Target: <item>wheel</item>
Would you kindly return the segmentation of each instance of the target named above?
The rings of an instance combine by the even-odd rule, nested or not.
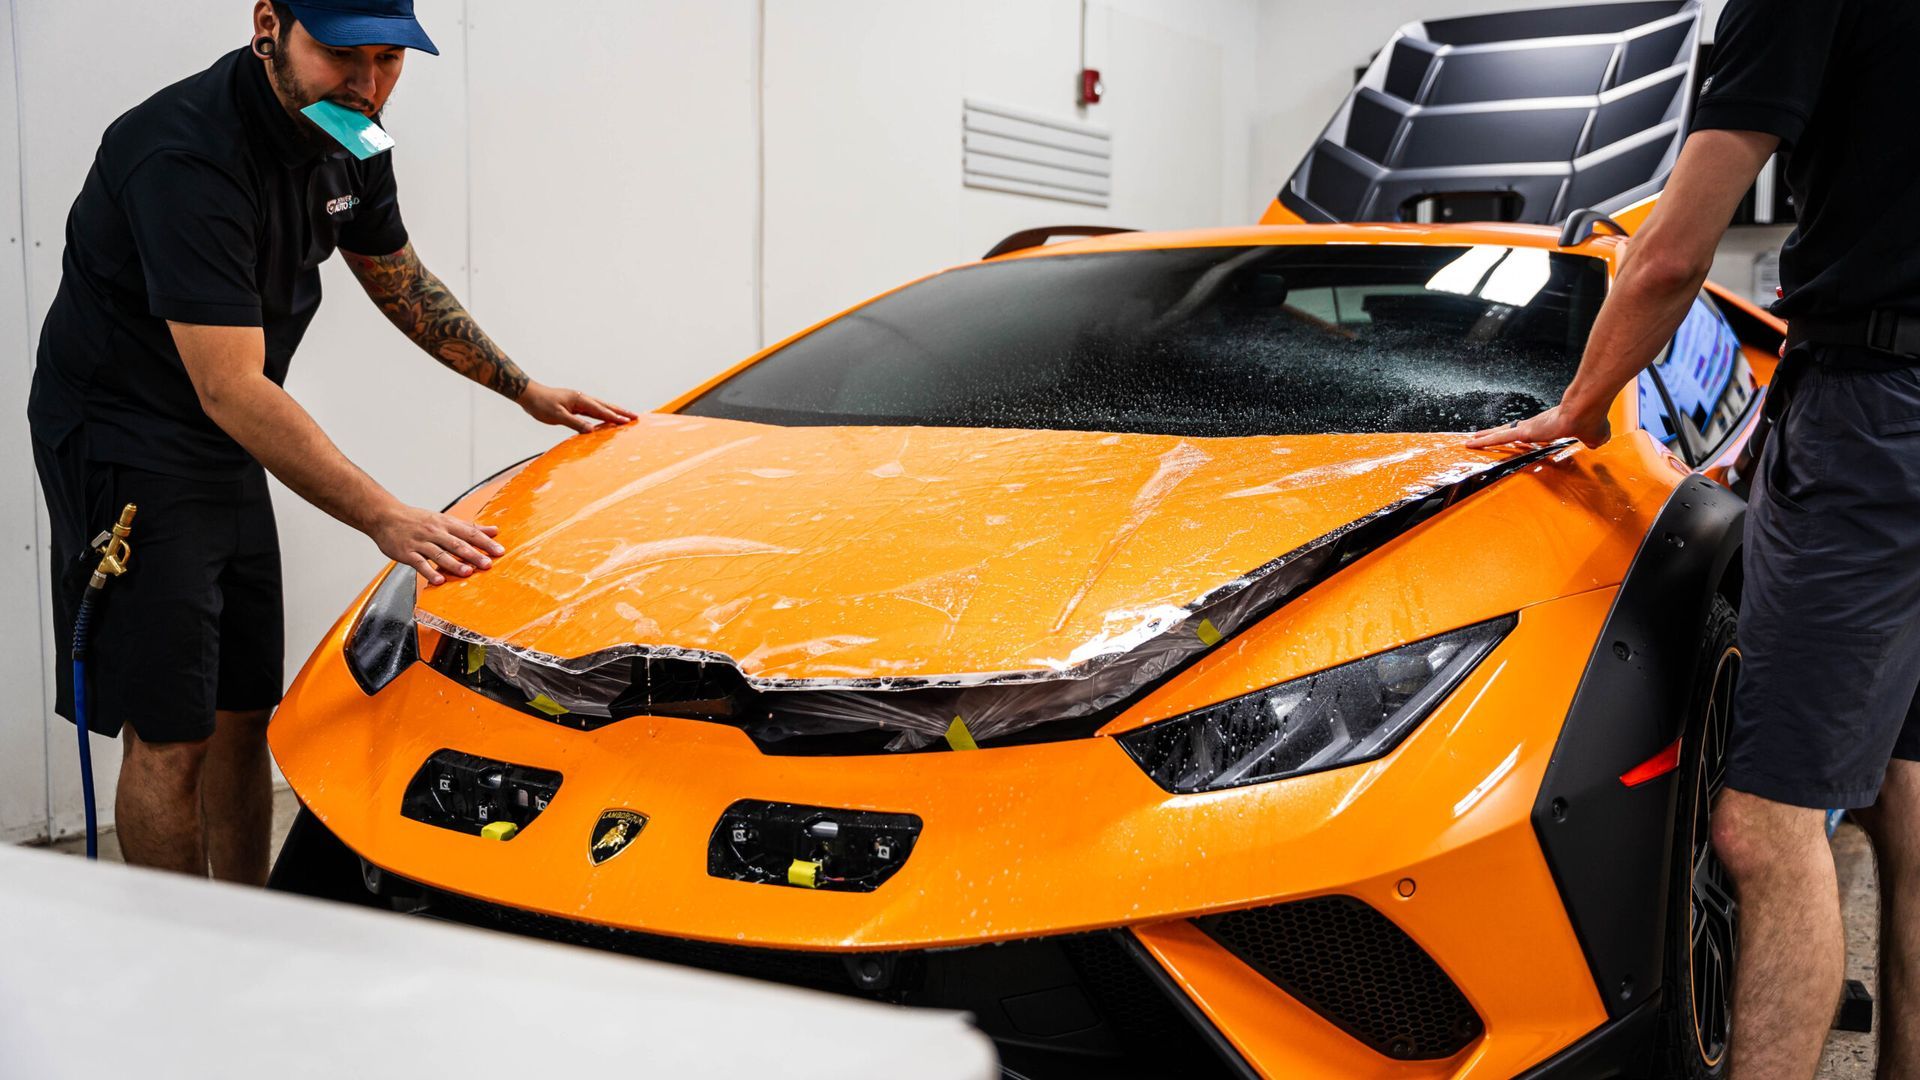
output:
[[[1724,785],[1730,712],[1742,660],[1735,636],[1736,612],[1724,598],[1715,596],[1703,634],[1703,647],[1683,736],[1676,812],[1663,1031],[1665,1075],[1693,1080],[1708,1080],[1726,1075],[1735,958],[1738,941],[1738,909],[1725,871],[1711,847],[1712,803]]]
[[[273,890],[368,906],[385,906],[364,884],[360,859],[336,837],[310,810],[302,806],[298,812],[271,872],[267,887]]]

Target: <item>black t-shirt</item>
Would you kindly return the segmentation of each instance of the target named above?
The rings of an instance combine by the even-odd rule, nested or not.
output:
[[[205,70],[158,92],[110,124],[68,219],[62,280],[42,329],[28,412],[33,436],[50,446],[83,436],[89,458],[190,477],[225,478],[249,468],[252,457],[204,414],[165,322],[264,328],[266,376],[282,384],[292,356],[321,300],[320,266],[337,247],[369,255],[389,255],[407,244],[389,153],[362,162],[288,115],[274,95],[258,58],[240,48]]]
[[[1693,128],[1758,131],[1780,136],[1799,224],[1781,252],[1781,278],[1785,296],[1772,309],[1783,318],[1855,316],[1883,308],[1920,313],[1920,221],[1913,212],[1920,201],[1920,140],[1912,130],[1920,107],[1920,67],[1911,54],[1920,36],[1920,3],[1915,0],[1731,0],[1720,20],[1708,76],[1695,116]]]

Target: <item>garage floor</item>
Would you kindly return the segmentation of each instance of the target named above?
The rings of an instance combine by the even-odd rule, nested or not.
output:
[[[1878,928],[1878,900],[1870,849],[1862,832],[1850,823],[1842,826],[1834,843],[1844,907],[1848,945],[1848,977],[1860,979],[1877,994],[1876,959]],[[1836,1032],[1829,1038],[1818,1080],[1872,1080],[1874,1053],[1872,1035]],[[298,806],[289,790],[276,791],[274,807],[275,849],[285,836]],[[119,862],[120,854],[115,836],[110,831],[101,837],[101,858]],[[83,841],[75,839],[54,844],[55,850],[77,854],[85,850]]]

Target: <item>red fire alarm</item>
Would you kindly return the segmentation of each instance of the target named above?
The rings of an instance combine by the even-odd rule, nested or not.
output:
[[[1099,69],[1085,68],[1080,72],[1080,104],[1087,105],[1099,103],[1104,89]]]

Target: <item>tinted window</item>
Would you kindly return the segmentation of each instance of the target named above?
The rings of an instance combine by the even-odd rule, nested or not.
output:
[[[1701,460],[1713,455],[1736,429],[1753,397],[1753,379],[1737,336],[1713,302],[1703,295],[1696,300],[1665,353],[1640,379],[1641,426],[1663,442],[1672,445],[1679,431],[1685,431],[1690,450]],[[1656,373],[1681,421],[1677,426],[1653,384]]]
[[[1663,444],[1673,446],[1679,437],[1673,426],[1664,401],[1659,392],[1652,367],[1642,370],[1637,381],[1637,393],[1641,426]]]
[[[822,327],[702,395],[686,413],[783,424],[892,424],[1069,429],[1216,436],[1350,432],[1465,431],[1525,418],[1556,402],[1575,370],[1607,281],[1600,261],[1527,248],[1355,244],[1181,249],[1016,259],[949,271],[877,300]]]

